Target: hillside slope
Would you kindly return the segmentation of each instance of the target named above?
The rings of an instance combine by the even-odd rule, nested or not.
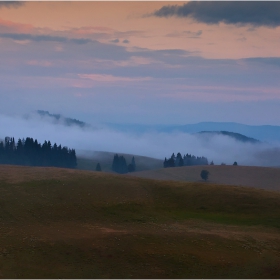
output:
[[[251,143],[253,144],[260,143],[260,141],[256,139],[249,137],[246,136],[242,134],[233,132],[225,131],[202,131],[197,133],[196,134],[196,135],[210,137],[216,136],[218,135],[227,136],[238,141],[245,143]]]
[[[95,171],[97,163],[101,164],[102,171],[108,172],[112,172],[112,165],[114,156],[116,153],[109,152],[95,151],[79,151],[77,159],[77,168],[83,170],[90,170]],[[161,168],[163,165],[163,160],[158,159],[149,157],[120,153],[117,155],[123,155],[126,160],[127,164],[131,163],[132,157],[134,156],[136,164],[136,170],[139,171],[157,169]]]
[[[249,188],[199,183],[160,181],[96,172],[67,169],[0,165],[0,265],[0,278],[85,278],[149,278],[280,278],[280,193]]]
[[[201,182],[202,180],[200,176],[201,169],[207,169],[210,173],[208,182],[210,183],[219,184],[248,186],[258,188],[270,190],[275,190],[280,191],[280,168],[259,167],[243,166],[233,166],[225,165],[215,166],[209,165],[207,166],[188,166],[172,168],[162,168],[162,169],[137,172],[129,174],[131,176],[153,179],[164,180],[184,181],[191,182]]]

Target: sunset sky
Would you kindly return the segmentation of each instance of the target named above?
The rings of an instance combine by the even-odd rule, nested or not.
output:
[[[101,122],[153,124],[179,124],[196,123],[202,121],[227,121],[258,125],[263,124],[280,125],[280,2],[148,2],[0,2],[0,89],[1,99],[0,106],[1,114],[11,115],[15,114],[22,115],[38,109],[58,113],[90,123]]]

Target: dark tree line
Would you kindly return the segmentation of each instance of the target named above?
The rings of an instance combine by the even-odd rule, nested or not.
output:
[[[197,157],[193,155],[189,154],[187,154],[182,157],[181,153],[177,153],[177,156],[174,155],[174,152],[171,157],[168,159],[165,158],[163,165],[164,165],[164,168],[171,167],[187,166],[200,165],[208,165],[208,161],[206,157]]]
[[[132,159],[131,163],[127,165],[125,158],[122,156],[118,156],[118,154],[116,154],[113,159],[112,168],[112,170],[118,173],[123,174],[130,172],[134,172],[136,170],[136,166],[134,156]]]
[[[42,144],[38,143],[37,139],[33,140],[33,138],[19,139],[16,143],[13,137],[5,137],[5,141],[0,141],[0,164],[28,165],[29,166],[49,166],[71,168],[75,168],[77,165],[76,153],[74,149],[69,149],[60,145],[59,146],[55,143],[52,147],[51,141],[46,141]]]

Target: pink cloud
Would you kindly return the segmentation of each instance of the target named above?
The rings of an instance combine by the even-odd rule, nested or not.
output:
[[[38,77],[35,79],[31,77],[23,76],[18,78],[16,85],[15,85],[13,76],[6,76],[4,84],[6,87],[33,88],[40,88],[44,87],[55,88],[68,88],[70,87],[83,89],[84,88],[93,88],[98,85],[102,84],[102,86],[107,86],[111,87],[112,85],[121,86],[127,83],[147,81],[151,78],[137,78],[121,77],[117,77],[109,75],[86,75],[85,73],[84,77],[74,78],[76,77]]]
[[[31,24],[24,24],[12,22],[13,21],[4,20],[0,18],[0,32],[5,32],[10,33],[8,32],[23,33],[29,33],[34,30],[34,26]]]
[[[101,33],[110,33],[114,32],[114,29],[106,27],[100,26],[83,26],[85,27],[77,28],[72,28],[70,31],[71,33],[79,35],[91,34],[103,32]]]

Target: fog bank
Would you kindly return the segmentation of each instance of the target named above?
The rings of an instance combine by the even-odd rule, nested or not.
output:
[[[34,116],[27,118],[7,116],[3,114],[0,118],[0,137],[2,140],[6,136],[14,137],[16,141],[20,138],[32,137],[42,143],[46,140],[50,140],[52,144],[56,143],[71,148],[76,148],[77,155],[88,156],[82,152],[82,150],[101,151],[139,155],[163,159],[179,152],[183,155],[187,153],[197,156],[203,156],[207,157],[209,162],[213,160],[216,165],[221,163],[232,164],[235,160],[240,165],[271,166],[280,166],[280,144],[273,144],[263,143],[255,144],[239,142],[230,137],[221,135],[214,135],[210,137],[203,137],[197,135],[182,133],[157,133],[155,132],[138,135],[121,132],[100,126],[82,128],[75,126],[66,126],[62,123],[54,123],[50,120]]]

